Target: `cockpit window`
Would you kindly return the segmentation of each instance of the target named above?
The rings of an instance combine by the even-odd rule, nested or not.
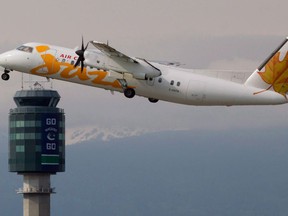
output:
[[[19,47],[16,49],[22,51],[29,53],[32,53],[33,49],[33,47],[25,46],[23,45]]]

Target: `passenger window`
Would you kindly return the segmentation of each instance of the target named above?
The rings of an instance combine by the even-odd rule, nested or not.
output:
[[[177,82],[177,86],[180,86],[180,82]]]
[[[72,65],[74,65],[74,61],[72,59],[71,64]]]
[[[159,78],[158,81],[160,83],[162,83],[162,78]]]
[[[170,85],[174,85],[174,80],[171,80]]]

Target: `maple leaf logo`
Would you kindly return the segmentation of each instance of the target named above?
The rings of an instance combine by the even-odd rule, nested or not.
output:
[[[286,94],[288,91],[288,52],[286,52],[284,59],[280,61],[280,52],[277,52],[269,61],[265,66],[265,68],[264,72],[258,72],[263,81],[270,85],[268,88],[262,91],[253,94],[257,94],[268,90],[272,88],[273,86],[274,91],[277,92],[282,95],[287,99]]]

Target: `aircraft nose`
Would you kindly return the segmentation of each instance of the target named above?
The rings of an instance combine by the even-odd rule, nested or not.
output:
[[[17,70],[17,66],[22,64],[21,63],[23,58],[19,55],[19,53],[14,50],[10,51],[0,54],[0,66],[6,69]]]
[[[11,57],[11,53],[9,52],[4,53],[0,54],[0,66],[5,67],[3,68],[8,68],[9,64],[9,60],[8,62],[9,57]]]
[[[7,60],[8,59],[4,57],[6,56],[2,54],[0,54],[0,64],[3,68],[3,66]]]

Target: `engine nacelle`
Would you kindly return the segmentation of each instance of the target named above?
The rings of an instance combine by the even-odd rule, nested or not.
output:
[[[146,80],[147,79],[147,75],[144,73],[134,73],[136,74],[132,74],[135,79]]]
[[[87,66],[93,67],[99,69],[106,70],[110,70],[106,67],[107,63],[107,57],[101,53],[94,51],[87,50],[86,52],[85,50],[84,57],[85,59],[84,64]]]

